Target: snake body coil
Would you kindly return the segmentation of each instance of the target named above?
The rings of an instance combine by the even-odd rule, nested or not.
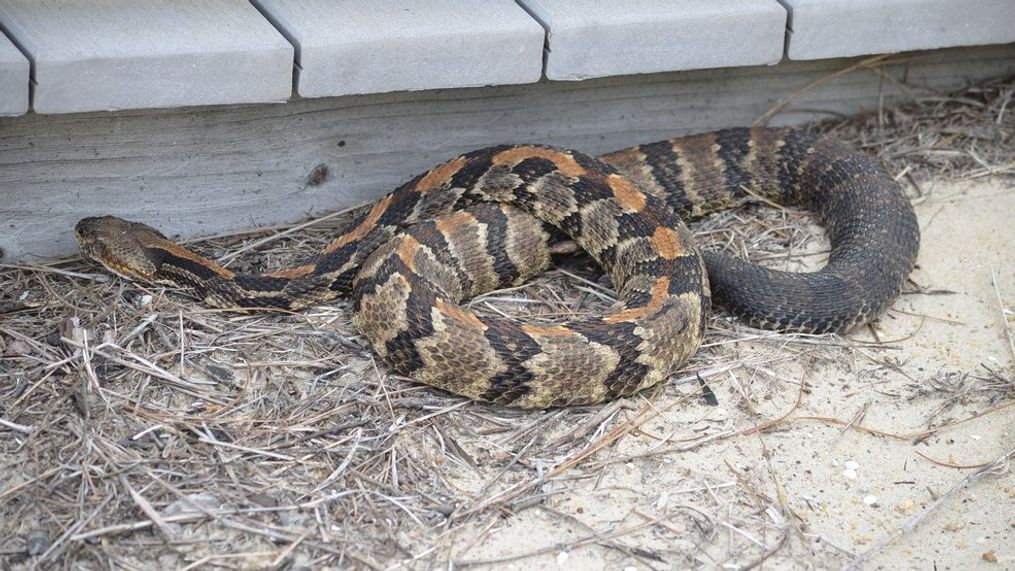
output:
[[[537,145],[499,146],[454,158],[415,178],[374,204],[308,264],[265,274],[237,274],[183,248],[147,226],[110,217],[85,218],[75,231],[83,253],[127,278],[180,287],[215,306],[297,308],[353,293],[356,325],[391,367],[422,382],[473,398],[515,406],[540,407],[595,403],[630,394],[661,381],[698,349],[712,298],[756,327],[813,332],[843,331],[877,317],[889,306],[912,269],[920,241],[915,215],[900,187],[873,161],[834,141],[799,131],[770,129],[731,129],[629,148],[596,158],[573,151]],[[697,217],[737,205],[754,196],[816,211],[826,225],[832,248],[827,266],[814,273],[781,273],[716,253],[699,253],[679,217]],[[551,326],[484,320],[457,304],[464,298],[524,281],[548,266],[552,226],[571,237],[608,272],[618,292],[618,303],[607,315]]]

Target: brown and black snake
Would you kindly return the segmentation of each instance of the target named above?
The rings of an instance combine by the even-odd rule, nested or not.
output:
[[[126,278],[183,289],[214,306],[238,308],[297,308],[352,294],[357,327],[392,369],[422,382],[475,399],[522,407],[547,407],[595,403],[631,394],[660,382],[698,350],[712,300],[756,327],[819,333],[844,331],[880,316],[893,301],[914,266],[920,235],[913,209],[899,185],[872,160],[835,141],[797,130],[739,128],[674,139],[621,150],[596,158],[575,151],[539,145],[499,145],[458,156],[405,183],[353,220],[316,258],[300,266],[263,274],[238,274],[181,247],[147,226],[107,216],[80,220],[75,231],[83,253]],[[826,226],[832,249],[825,267],[814,273],[783,273],[713,252],[699,252],[682,221],[741,204],[753,196],[815,211]],[[562,231],[601,264],[617,290],[618,301],[608,314],[555,325],[521,325],[511,320],[485,320],[459,305],[462,300],[497,288],[519,284],[550,265],[550,244]]]

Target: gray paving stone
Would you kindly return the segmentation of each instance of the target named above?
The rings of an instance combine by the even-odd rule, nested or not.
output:
[[[327,0],[253,0],[262,11],[297,48],[298,91],[301,96],[312,97],[535,82],[541,77],[544,31],[512,0],[379,0],[368,2],[335,2]]]
[[[244,0],[103,0],[0,0],[0,23],[33,60],[34,91],[32,105],[37,113],[52,113],[215,104],[285,101],[291,93],[293,48],[256,9]]]
[[[557,80],[578,80],[595,77],[777,63],[782,57],[787,11],[775,0],[672,0],[665,2],[654,0],[519,0],[542,23],[548,34],[546,77]]]
[[[790,59],[815,59],[972,45],[999,44],[1015,41],[1015,0],[783,0],[790,10],[790,29],[787,54]]]
[[[24,55],[0,32],[0,116],[19,115],[24,113],[28,110],[29,94],[29,81],[30,65]]]

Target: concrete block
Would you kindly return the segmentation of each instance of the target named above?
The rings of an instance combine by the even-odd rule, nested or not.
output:
[[[29,81],[30,65],[24,55],[0,32],[0,116],[20,115],[27,111],[29,103]]]
[[[259,9],[281,30],[297,49],[298,78],[297,89],[300,96],[313,97],[535,82],[541,78],[544,32],[513,0],[485,0],[481,3],[465,0],[378,0],[370,2],[335,2],[328,0],[254,0]]]
[[[0,23],[33,61],[33,109],[39,113],[54,113],[217,104],[285,101],[291,95],[293,48],[256,9],[244,0],[102,0],[0,0]]]
[[[546,77],[555,80],[579,80],[596,77],[695,69],[768,64],[775,64],[782,58],[787,11],[775,0],[672,0],[665,2],[652,0],[519,0],[547,31],[548,45]]]
[[[1015,0],[880,0],[782,0],[790,10],[790,30],[787,55],[792,59],[816,59],[950,47],[1006,43],[1015,41]]]

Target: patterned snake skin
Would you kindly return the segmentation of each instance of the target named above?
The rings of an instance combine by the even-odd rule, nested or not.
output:
[[[237,274],[174,243],[147,226],[110,217],[86,218],[75,229],[83,253],[126,278],[181,288],[217,307],[295,309],[352,293],[357,326],[387,364],[400,374],[471,398],[522,407],[548,407],[595,403],[631,394],[660,382],[698,350],[712,299],[756,327],[820,333],[845,330],[881,315],[891,303],[912,270],[920,241],[914,211],[900,188],[875,162],[834,141],[795,130],[731,129],[629,148],[595,158],[573,151],[537,145],[501,146],[480,150],[452,159],[407,182],[356,219],[309,264],[265,274]],[[680,217],[691,218],[739,205],[753,196],[814,210],[826,225],[832,248],[826,267],[814,273],[781,273],[715,253],[699,253]],[[521,325],[505,320],[484,320],[458,304],[462,300],[497,288],[519,284],[550,265],[550,244],[559,230],[575,241],[606,270],[618,292],[618,301],[608,314],[557,325]]]

